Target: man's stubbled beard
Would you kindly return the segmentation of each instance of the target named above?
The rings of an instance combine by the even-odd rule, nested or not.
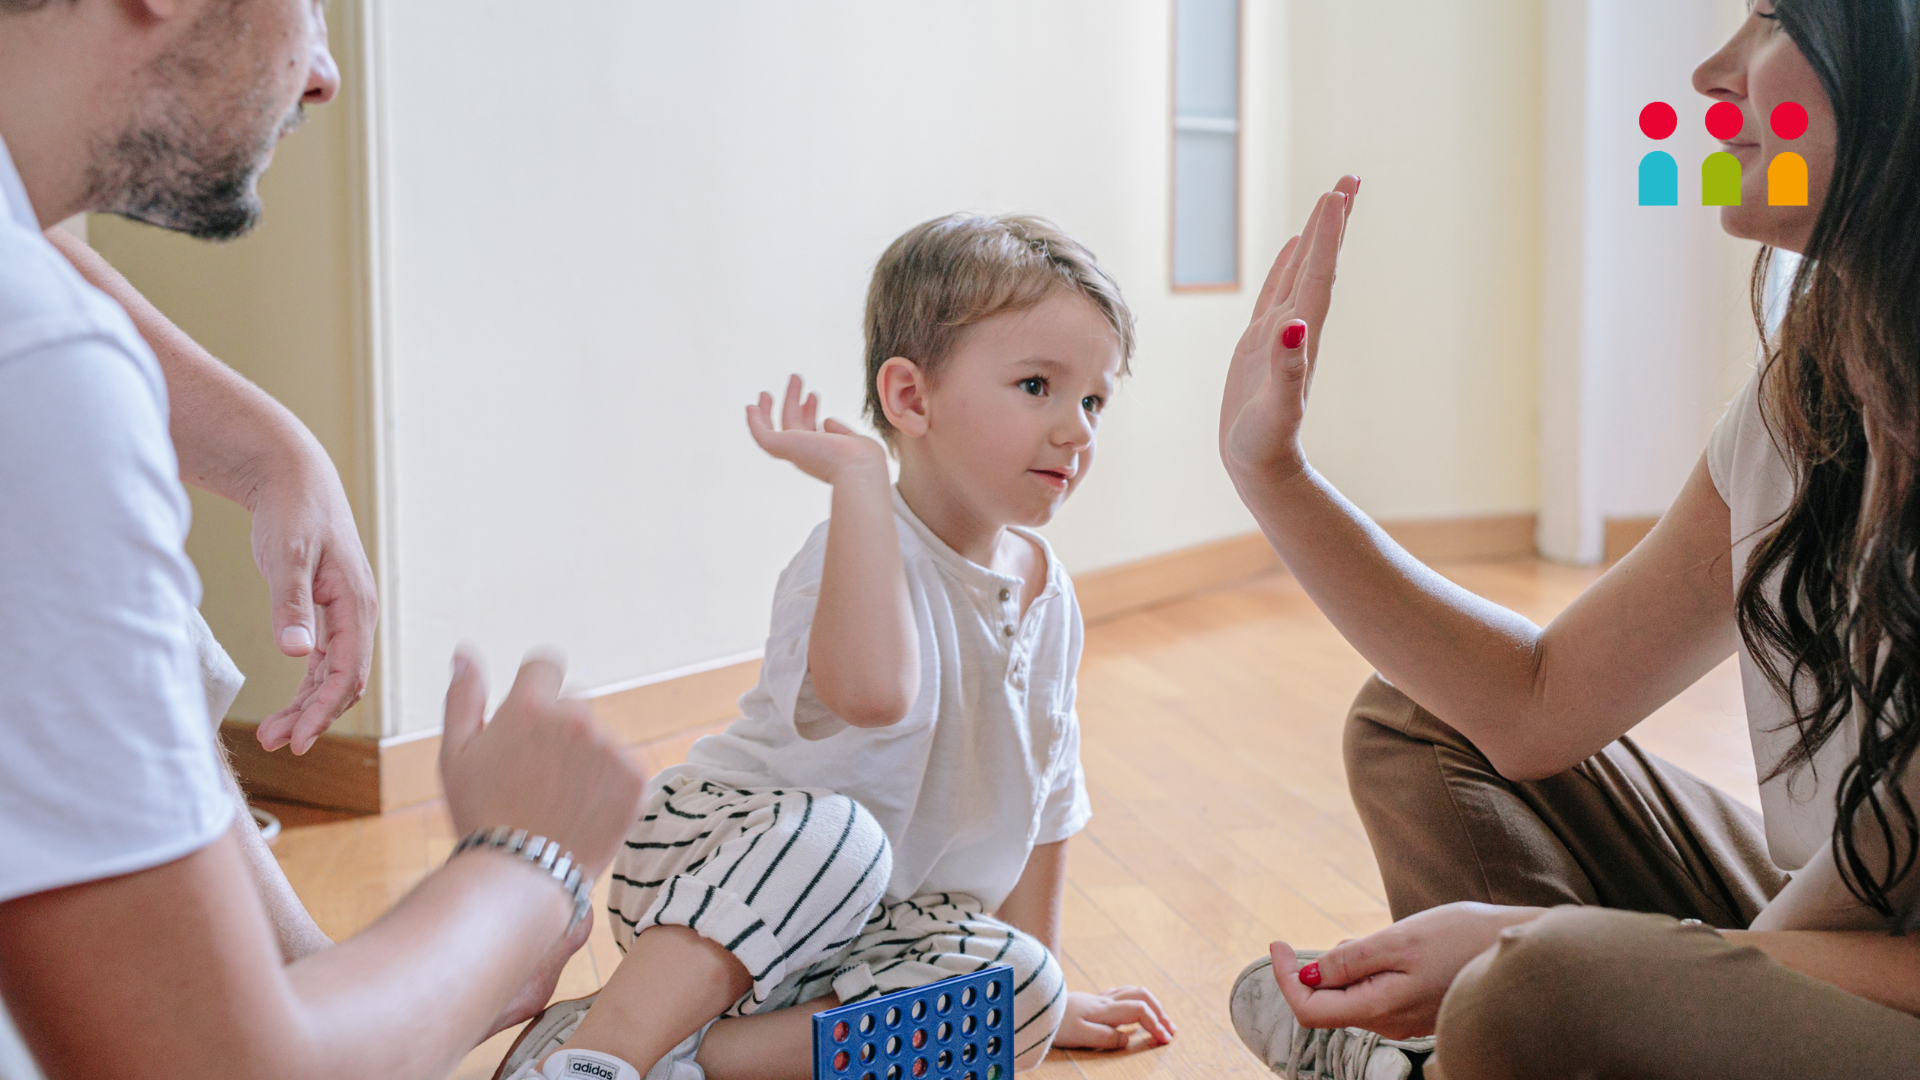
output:
[[[252,70],[236,94],[230,65],[237,58],[234,43],[246,39],[240,1],[213,8],[188,34],[188,41],[153,64],[151,81],[134,121],[119,133],[96,143],[87,180],[93,208],[203,239],[230,240],[248,233],[259,221],[263,211],[256,185],[278,140],[304,121],[304,107],[297,104],[275,123],[269,122],[264,78]]]

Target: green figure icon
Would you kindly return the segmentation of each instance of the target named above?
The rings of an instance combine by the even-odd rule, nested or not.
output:
[[[1725,152],[1716,152],[1705,159],[1702,165],[1702,206],[1741,206],[1742,172],[1740,162],[1732,154]]]

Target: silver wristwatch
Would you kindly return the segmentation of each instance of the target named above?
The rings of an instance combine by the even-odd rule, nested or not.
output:
[[[559,842],[542,837],[530,837],[528,831],[507,826],[477,829],[462,839],[449,856],[449,862],[466,850],[477,848],[492,848],[526,860],[541,870],[550,874],[573,899],[573,912],[567,928],[569,934],[587,914],[590,906],[591,881],[584,878],[570,853],[562,853]]]

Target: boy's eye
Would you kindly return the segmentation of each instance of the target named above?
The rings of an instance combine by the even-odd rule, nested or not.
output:
[[[1044,394],[1047,388],[1047,380],[1043,377],[1034,376],[1023,379],[1016,384],[1026,392],[1034,396],[1039,396]]]
[[[1091,413],[1099,414],[1104,404],[1104,400],[1100,397],[1096,395],[1091,395],[1082,399],[1081,404],[1083,409]]]

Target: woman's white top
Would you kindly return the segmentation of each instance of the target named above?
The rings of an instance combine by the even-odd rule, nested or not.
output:
[[[893,846],[889,901],[942,891],[972,895],[993,912],[1017,883],[1033,847],[1066,839],[1084,826],[1091,814],[1080,760],[1074,683],[1082,651],[1082,622],[1069,578],[1041,536],[1018,529],[1046,555],[1046,585],[1022,616],[1019,579],[991,571],[959,555],[922,523],[895,492],[896,525],[919,643],[920,683],[912,709],[900,722],[884,728],[852,728],[829,712],[813,694],[807,652],[822,576],[828,525],[819,526],[779,579],[760,682],[740,700],[742,719],[693,745],[687,764],[661,772],[655,787],[684,774],[744,789],[772,786],[829,789],[853,798],[872,812]]]
[[[1789,703],[1774,691],[1742,640],[1739,660],[1750,735],[1761,785],[1760,794],[1770,857],[1783,870],[1797,870],[1830,841],[1836,816],[1837,785],[1844,769],[1858,751],[1858,716],[1851,716],[1814,758],[1813,764],[1769,780],[1763,778],[1800,742]],[[1796,471],[1770,435],[1763,420],[1759,398],[1759,376],[1757,371],[1734,399],[1711,437],[1706,457],[1713,483],[1730,510],[1733,578],[1736,594],[1755,549],[1791,505]]]

